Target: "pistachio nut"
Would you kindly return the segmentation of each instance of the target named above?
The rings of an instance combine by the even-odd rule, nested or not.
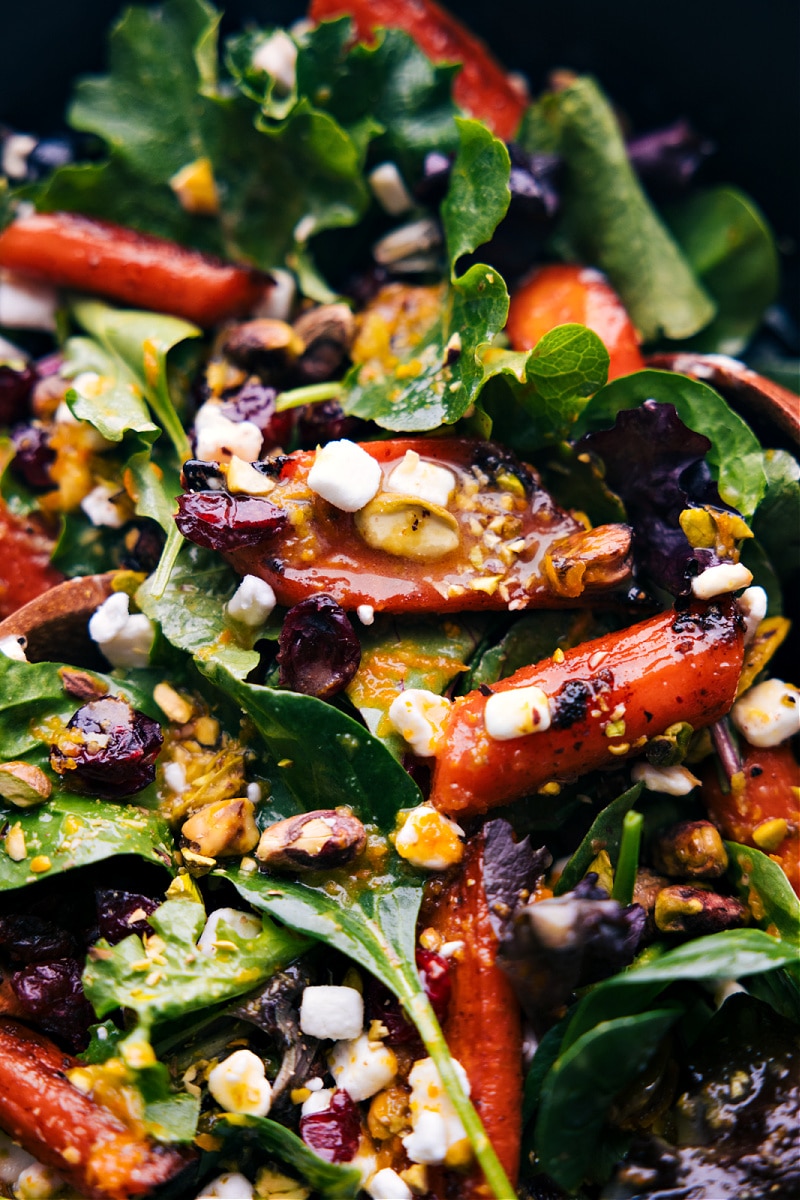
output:
[[[256,854],[262,867],[270,869],[317,870],[338,867],[350,862],[361,852],[366,842],[366,832],[361,822],[345,809],[311,811],[278,822],[263,830]]]
[[[355,514],[356,529],[368,546],[395,556],[420,561],[437,560],[456,550],[461,540],[457,519],[446,509],[410,496],[380,493]]]
[[[208,804],[193,814],[181,827],[181,840],[192,853],[209,858],[226,857],[247,854],[257,845],[259,836],[254,817],[254,805],[247,798],[234,798]]]

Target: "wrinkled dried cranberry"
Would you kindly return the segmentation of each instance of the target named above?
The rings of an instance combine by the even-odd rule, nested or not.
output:
[[[82,964],[73,958],[62,958],[46,962],[32,964],[10,974],[11,987],[26,1012],[44,1031],[56,1035],[74,1049],[83,1049],[88,1042],[88,1027],[96,1019],[92,1008],[84,995],[81,981]]]
[[[211,550],[228,551],[247,546],[252,546],[283,530],[287,523],[286,513],[264,498],[231,495],[225,492],[203,491],[178,497],[179,511],[175,518],[179,530],[190,541]]]
[[[344,611],[329,595],[323,593],[303,600],[288,611],[279,638],[279,650],[277,658],[280,668],[280,684],[297,692],[322,698],[326,698],[337,693],[351,681],[359,666],[361,655],[360,644],[351,624]]]
[[[78,947],[72,934],[47,919],[31,914],[15,914],[0,917],[0,946],[12,961],[24,963],[41,962],[56,958],[70,957],[76,953]]]
[[[124,569],[151,574],[156,568],[160,559],[165,540],[164,533],[155,522],[145,519],[137,524],[126,537],[126,550],[119,563]]]
[[[0,425],[8,425],[26,415],[31,391],[37,377],[35,369],[28,364],[18,370],[7,364],[1,364],[0,369]]]
[[[16,477],[33,490],[47,490],[54,487],[50,469],[56,459],[56,454],[51,445],[49,433],[39,425],[22,425],[14,428],[11,433],[11,440],[15,449],[15,455],[11,462],[11,471]]]
[[[190,459],[183,464],[181,475],[181,485],[187,492],[225,491],[225,477],[216,462],[208,462],[204,460]]]
[[[300,1136],[320,1157],[329,1162],[347,1162],[352,1160],[357,1152],[361,1134],[360,1114],[357,1106],[345,1090],[336,1090],[331,1099],[330,1107],[325,1111],[304,1116],[300,1119]]]
[[[261,431],[264,438],[264,451],[280,446],[287,446],[292,434],[296,415],[294,411],[276,412],[277,390],[250,379],[236,395],[228,399],[222,406],[222,415],[234,422],[248,421],[256,425]]]
[[[347,438],[356,441],[363,440],[365,432],[370,428],[369,423],[358,418],[345,415],[337,401],[332,400],[305,406],[298,410],[298,436],[300,447],[312,449],[329,441]]]
[[[131,934],[143,935],[152,931],[146,919],[159,906],[160,902],[145,895],[113,889],[97,889],[95,894],[99,935],[111,944],[115,944]]]
[[[418,948],[416,952],[416,965],[429,1000],[440,1023],[445,1019],[450,1001],[452,986],[449,963],[444,957],[434,951]]]
[[[84,738],[73,743],[64,738],[64,749],[57,743],[50,745],[50,766],[64,777],[64,783],[71,791],[93,795],[102,799],[113,799],[134,794],[154,781],[155,763],[163,741],[161,729],[158,723],[117,697],[107,696],[86,704],[77,710],[67,725],[68,730],[80,731]]]

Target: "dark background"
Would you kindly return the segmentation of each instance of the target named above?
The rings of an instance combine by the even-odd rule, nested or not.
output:
[[[668,5],[639,0],[516,0],[478,4],[455,0],[449,6],[486,40],[509,68],[525,71],[535,92],[543,87],[549,69],[560,65],[594,73],[638,132],[685,115],[718,145],[717,155],[704,169],[703,180],[734,182],[755,197],[773,225],[792,277],[796,274],[800,225],[800,10],[797,0],[674,0]],[[75,74],[104,70],[106,26],[126,6],[123,0],[0,0],[0,120],[18,129],[43,133],[57,131]],[[250,20],[258,24],[285,23],[303,14],[304,5],[290,0],[228,0],[223,30],[234,30]]]

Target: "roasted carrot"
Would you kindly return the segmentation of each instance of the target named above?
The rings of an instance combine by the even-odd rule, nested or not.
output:
[[[621,631],[580,645],[555,658],[522,669],[493,687],[494,694],[535,686],[546,695],[550,716],[549,728],[500,741],[488,735],[484,716],[489,697],[480,690],[456,700],[449,714],[435,763],[431,799],[440,810],[455,816],[469,816],[533,792],[547,784],[565,782],[598,767],[607,766],[642,751],[648,739],[681,720],[696,728],[708,725],[727,712],[734,700],[743,658],[742,630],[734,601],[727,599],[706,606],[696,605],[684,612],[669,611]]]
[[[716,769],[709,768],[704,774],[702,795],[710,816],[727,839],[755,847],[765,852],[782,867],[795,891],[800,895],[800,771],[790,741],[769,748],[757,748],[742,740],[742,772],[733,779],[728,791],[723,791]]]
[[[519,1167],[522,1101],[522,1039],[520,1009],[508,978],[496,963],[498,941],[491,923],[484,885],[485,834],[483,830],[471,839],[454,879],[431,904],[424,917],[446,942],[461,941],[465,945],[452,962],[452,994],[443,1029],[450,1052],[463,1065],[470,1082],[472,1099],[498,1157],[512,1183],[516,1184]],[[448,1171],[446,1188],[444,1170],[432,1170],[432,1195],[438,1200],[471,1200],[487,1196],[481,1171],[476,1169],[463,1176]]]
[[[617,294],[599,271],[574,264],[554,264],[539,268],[520,285],[511,296],[506,332],[515,351],[532,349],[543,336],[558,325],[576,323],[585,325],[600,337],[610,355],[608,379],[612,379],[642,369],[645,364],[639,348],[639,339],[629,316]]]
[[[254,268],[228,263],[164,239],[76,213],[36,213],[16,220],[0,233],[0,266],[68,288],[104,296],[136,308],[149,309],[182,317],[203,327],[249,312],[263,295],[270,278]]]
[[[14,1020],[0,1017],[0,1127],[45,1165],[54,1168],[88,1200],[126,1200],[147,1194],[179,1173],[194,1158],[194,1152],[160,1145],[134,1134],[116,1117],[69,1082],[65,1073],[80,1064],[46,1038]]]
[[[507,74],[482,43],[455,18],[432,0],[312,0],[309,15],[316,22],[348,15],[353,19],[358,37],[368,43],[374,40],[374,31],[379,28],[396,28],[404,30],[434,63],[462,63],[453,88],[454,100],[470,115],[484,121],[498,137],[509,140],[516,131],[528,101],[524,85],[519,85]]]
[[[498,446],[458,438],[400,439],[362,443],[362,448],[381,465],[380,491],[357,513],[344,512],[313,493],[307,483],[315,452],[300,451],[287,458],[268,500],[290,517],[276,533],[270,529],[256,546],[245,540],[233,551],[213,544],[203,527],[222,507],[225,527],[235,538],[236,512],[225,492],[201,492],[180,498],[179,528],[188,539],[222,550],[239,574],[256,574],[271,584],[280,603],[290,605],[323,590],[348,610],[366,604],[385,612],[433,612],[575,606],[596,602],[630,583],[630,527],[610,524],[589,531],[572,515],[559,508],[543,488],[535,472]],[[427,465],[449,472],[453,487],[448,499],[435,504],[399,494],[394,474],[410,452]]]

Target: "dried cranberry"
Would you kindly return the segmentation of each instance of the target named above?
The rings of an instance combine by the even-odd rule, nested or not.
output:
[[[250,379],[236,395],[228,399],[222,406],[222,414],[228,419],[235,422],[248,421],[256,425],[262,432],[264,439],[264,451],[280,446],[286,446],[291,438],[295,421],[295,413],[290,410],[283,412],[276,412],[277,390]]]
[[[338,692],[351,681],[359,666],[361,655],[360,644],[351,624],[344,611],[329,595],[323,593],[307,598],[291,608],[286,615],[279,638],[279,649],[277,660],[280,666],[280,685],[304,694],[327,698]]]
[[[78,709],[67,725],[67,730],[80,732],[84,737],[80,740],[64,739],[64,749],[57,743],[50,745],[50,760],[52,768],[64,776],[64,782],[71,791],[92,795],[104,799],[113,799],[133,794],[152,783],[155,777],[155,762],[164,739],[158,723],[119,698],[107,696],[88,703]]]
[[[264,498],[231,495],[225,492],[204,491],[178,497],[179,511],[175,518],[179,530],[187,539],[208,549],[225,552],[246,546],[253,546],[284,529],[287,523],[286,513]]]
[[[4,363],[0,368],[0,425],[8,425],[13,421],[25,416],[32,388],[38,376],[34,368],[28,365],[18,369]]]
[[[28,965],[10,975],[11,986],[25,1012],[46,1032],[55,1034],[74,1049],[83,1049],[88,1041],[88,1027],[96,1019],[92,1008],[84,996],[81,978],[83,965],[73,958],[61,958],[47,962]]]
[[[124,569],[151,574],[156,568],[160,559],[165,540],[163,532],[155,522],[146,519],[137,523],[126,537],[126,550],[121,559],[121,565]]]
[[[47,490],[54,487],[50,469],[56,459],[56,453],[51,446],[49,433],[39,425],[22,425],[14,428],[11,433],[11,440],[15,448],[15,455],[11,462],[11,470],[15,476],[33,490]]]
[[[298,428],[298,435],[301,448],[314,448],[330,441],[346,438],[356,441],[363,440],[364,434],[370,427],[368,423],[358,418],[345,415],[337,401],[332,400],[302,407],[299,411]]]
[[[429,1000],[440,1023],[446,1018],[452,990],[449,962],[443,957],[434,951],[418,948],[416,952],[416,964],[425,990]]]
[[[361,1125],[358,1107],[345,1090],[336,1090],[331,1099],[330,1107],[324,1111],[303,1116],[300,1121],[300,1136],[320,1157],[329,1162],[347,1162],[352,1160],[357,1152],[361,1135]]]
[[[143,935],[152,931],[146,919],[161,903],[145,895],[112,889],[98,889],[95,894],[99,935],[112,945],[117,943],[131,934]]]
[[[0,945],[11,960],[24,963],[41,962],[56,958],[70,957],[76,953],[77,946],[73,935],[47,919],[31,914],[16,914],[0,917]]]

